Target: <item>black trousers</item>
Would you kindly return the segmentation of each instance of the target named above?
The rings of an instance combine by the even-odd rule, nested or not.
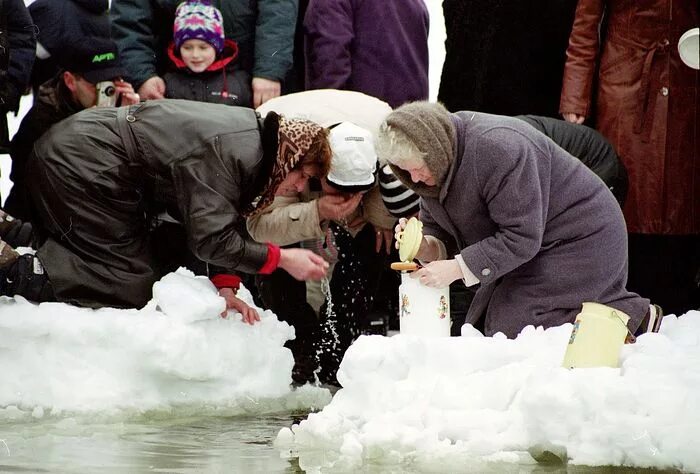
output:
[[[467,313],[474,295],[474,291],[466,287],[461,280],[457,280],[450,285],[450,298],[451,336],[461,336],[461,328],[465,322]],[[484,329],[483,326],[484,320],[483,315],[474,326],[483,333]]]
[[[314,381],[314,372],[317,367],[316,350],[319,334],[319,322],[314,310],[308,303],[306,299],[306,285],[304,281],[298,281],[283,269],[278,269],[268,275],[255,275],[255,284],[260,301],[259,305],[274,312],[280,320],[288,323],[295,328],[295,340],[285,342],[285,346],[291,350],[295,363],[292,373],[292,377],[294,381],[301,384]]]
[[[264,307],[273,311],[281,321],[285,321],[295,328],[296,339],[292,346],[301,345],[305,346],[314,344],[318,334],[318,319],[314,310],[306,300],[306,285],[304,281],[298,281],[283,269],[278,269],[268,275],[256,275],[255,281],[261,301]]]

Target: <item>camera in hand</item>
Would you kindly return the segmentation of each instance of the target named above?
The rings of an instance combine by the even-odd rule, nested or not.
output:
[[[113,107],[117,105],[118,98],[119,94],[117,92],[114,82],[110,81],[103,81],[96,84],[97,97],[96,106],[99,107]]]

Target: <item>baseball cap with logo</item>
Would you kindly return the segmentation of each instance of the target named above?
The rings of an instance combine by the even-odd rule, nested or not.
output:
[[[369,190],[376,184],[377,156],[374,147],[373,137],[370,132],[350,122],[342,122],[330,128],[329,139],[333,155],[332,156],[330,170],[326,178],[329,184],[339,190],[349,192],[357,192]]]
[[[87,37],[75,47],[56,57],[58,65],[62,68],[73,73],[78,73],[88,81],[94,84],[103,81],[107,81],[124,76],[125,72],[120,63],[116,44],[112,39],[101,37]]]

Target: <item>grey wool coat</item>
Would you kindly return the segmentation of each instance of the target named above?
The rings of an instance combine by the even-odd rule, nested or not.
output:
[[[501,332],[513,338],[527,325],[550,327],[573,321],[586,301],[607,304],[630,315],[629,329],[635,331],[649,308],[649,301],[625,289],[627,278],[627,237],[624,219],[617,201],[599,177],[545,136],[517,119],[473,112],[460,112],[451,115],[455,128],[454,159],[438,198],[422,198],[420,215],[426,235],[433,235],[447,244],[455,243],[466,265],[481,281],[465,321],[473,324],[483,315],[486,336]]]

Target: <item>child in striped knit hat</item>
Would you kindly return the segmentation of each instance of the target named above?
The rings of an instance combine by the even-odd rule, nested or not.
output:
[[[166,97],[241,106],[252,107],[251,76],[246,72],[235,67],[238,50],[236,42],[225,38],[222,13],[206,0],[188,0],[177,7],[173,30],[173,42],[168,49],[168,55],[174,70],[165,75],[166,89]]]

